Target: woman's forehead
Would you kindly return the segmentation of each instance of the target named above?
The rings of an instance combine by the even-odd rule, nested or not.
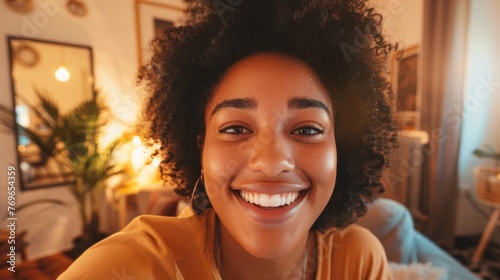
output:
[[[304,62],[298,59],[275,53],[260,53],[244,58],[236,63],[228,69],[213,92],[211,100],[207,105],[207,112],[213,110],[215,106],[221,102],[238,98],[253,98],[258,103],[263,101],[270,102],[287,101],[296,98],[308,98],[321,101],[326,104],[331,109],[331,102],[327,91],[322,83],[312,68]]]
[[[235,73],[244,73],[245,75],[254,74],[262,74],[264,70],[269,70],[265,73],[271,73],[271,70],[276,70],[282,73],[282,75],[289,75],[292,73],[315,76],[316,75],[313,69],[305,62],[296,58],[279,53],[267,52],[263,52],[250,55],[238,61],[227,69],[221,80],[222,81],[229,76],[235,75]],[[277,75],[278,73],[275,72],[271,74]]]

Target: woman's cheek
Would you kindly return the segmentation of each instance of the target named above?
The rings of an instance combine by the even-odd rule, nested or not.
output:
[[[231,182],[241,165],[241,163],[236,155],[235,151],[222,143],[222,145],[217,145],[209,144],[204,147],[203,160],[202,164],[205,176],[205,184],[210,200],[217,198],[222,192],[228,192]]]
[[[335,146],[331,147],[330,145],[325,148],[321,148],[320,151],[304,153],[304,155],[312,155],[308,157],[306,156],[301,157],[301,165],[304,169],[303,171],[305,172],[313,184],[320,187],[332,192],[335,185],[336,177],[336,173],[337,159],[336,150]]]

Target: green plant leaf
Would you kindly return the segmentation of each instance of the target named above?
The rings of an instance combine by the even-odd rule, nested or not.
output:
[[[500,152],[497,152],[495,148],[491,145],[485,144],[475,149],[473,152],[474,155],[480,158],[490,158],[496,160],[500,160]]]

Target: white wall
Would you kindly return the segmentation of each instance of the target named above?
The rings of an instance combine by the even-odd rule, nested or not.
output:
[[[403,43],[405,47],[410,47],[416,45],[421,45],[422,41],[423,23],[423,12],[424,0],[370,0],[369,3],[372,4],[383,17],[383,22],[384,28],[391,42],[399,42]]]
[[[60,0],[34,0],[34,11],[28,14],[19,14],[9,9],[3,0],[0,4],[0,103],[12,105],[6,34],[92,46],[94,54],[94,65],[97,88],[105,94],[113,110],[126,120],[133,120],[137,110],[134,88],[137,61],[136,38],[133,0],[84,1],[88,6],[88,14],[82,18],[71,15],[62,3],[67,2]],[[72,239],[80,234],[80,227],[76,208],[55,206],[47,210],[36,208],[24,210],[18,214],[17,230],[28,229],[28,256],[32,258],[40,257],[58,251],[68,249],[72,246]],[[16,165],[15,140],[13,136],[0,133],[0,184],[2,188],[0,192],[0,217],[6,214],[6,199],[7,165]],[[18,188],[16,198],[18,205],[44,198],[56,198],[72,203],[72,196],[65,187],[58,187],[23,192]]]
[[[500,111],[498,107],[500,103],[500,56],[498,52],[500,45],[498,13],[500,9],[500,2],[493,0],[471,0],[469,21],[470,25],[468,36],[467,78],[464,99],[464,111],[463,115],[461,153],[459,162],[460,172],[460,187],[462,195],[459,201],[461,206],[458,212],[459,219],[457,223],[456,231],[458,235],[468,235],[482,232],[486,223],[486,219],[476,211],[472,204],[465,198],[467,191],[470,195],[474,195],[475,180],[472,172],[474,167],[478,165],[495,165],[491,160],[480,159],[472,155],[473,150],[483,144],[490,144],[500,151],[500,126],[498,122],[500,118]],[[500,231],[494,231],[493,238],[500,243]],[[488,215],[491,211],[491,207],[486,207],[476,202]]]

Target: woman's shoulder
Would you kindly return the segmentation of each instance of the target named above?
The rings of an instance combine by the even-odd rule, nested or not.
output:
[[[341,229],[332,228],[325,231],[316,233],[317,247],[320,264],[318,267],[320,275],[326,272],[333,273],[335,270],[340,279],[391,279],[386,256],[383,247],[378,239],[367,229],[355,224],[353,224]],[[340,272],[346,277],[341,278]]]
[[[211,221],[211,213],[207,212],[201,215],[185,215],[178,217],[172,217],[145,215],[137,217],[123,229],[91,247],[78,258],[60,279],[83,279],[78,277],[93,275],[101,277],[106,274],[111,279],[117,275],[125,274],[139,277],[135,279],[177,279],[186,259],[197,259],[201,261],[205,258],[203,253],[204,248],[199,249],[200,243],[207,247],[207,226]]]
[[[208,241],[213,240],[211,238],[215,221],[215,212],[207,210],[200,215],[194,214],[189,208],[176,217],[172,217],[151,215],[145,215],[137,217],[121,231],[108,240],[111,242],[114,240],[120,242],[121,239],[131,239],[131,244],[145,245],[140,243],[146,242],[155,246],[156,251],[162,253],[169,251],[177,256],[191,249],[196,251],[205,250]]]
[[[214,222],[215,215],[213,211],[206,211],[200,215],[196,215],[190,208],[186,208],[179,216],[173,217],[169,216],[147,215],[138,216],[133,220],[122,230],[117,234],[126,234],[130,233],[139,234],[145,234],[154,239],[160,238],[161,239],[168,239],[170,240],[178,238],[183,238],[187,235],[195,233],[206,232],[208,226]]]
[[[320,249],[326,249],[336,251],[347,251],[351,253],[355,253],[366,254],[367,252],[371,252],[375,253],[380,252],[384,255],[384,250],[379,240],[375,236],[375,235],[365,228],[356,224],[353,224],[341,229],[337,228],[331,228],[323,232],[317,232],[316,237],[318,245],[324,247]]]
[[[352,224],[344,228],[339,228],[333,227],[321,232],[317,232],[317,236],[318,236],[324,239],[342,239],[346,240],[361,238],[359,237],[366,238],[376,238],[368,229],[364,227],[357,224]]]

